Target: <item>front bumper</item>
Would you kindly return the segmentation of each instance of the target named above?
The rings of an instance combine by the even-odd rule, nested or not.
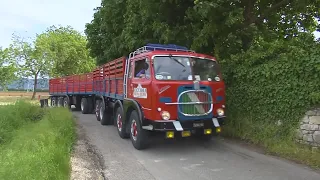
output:
[[[213,119],[197,120],[187,120],[183,121],[167,120],[147,120],[142,127],[142,128],[146,130],[157,131],[183,131],[201,129],[210,129],[219,127],[223,124],[224,118],[211,118]]]

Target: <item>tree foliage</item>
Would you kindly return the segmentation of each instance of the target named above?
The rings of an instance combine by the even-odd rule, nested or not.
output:
[[[263,142],[264,138],[268,137],[269,139],[294,138],[295,129],[298,125],[305,111],[320,104],[320,43],[313,40],[314,37],[309,34],[300,34],[300,36],[289,41],[283,40],[277,40],[269,42],[259,38],[259,42],[254,44],[245,52],[234,55],[223,65],[225,73],[227,88],[227,105],[230,115],[228,123],[233,129],[234,134],[241,137],[252,139],[257,142]],[[279,121],[281,125],[275,123]]]
[[[101,64],[123,55],[147,43],[174,43],[190,47],[195,50],[205,53],[213,54],[222,59],[229,58],[231,54],[234,54],[248,49],[256,36],[262,36],[266,39],[284,38],[288,39],[297,36],[299,31],[313,32],[318,25],[315,18],[319,18],[319,12],[320,0],[280,0],[276,1],[258,0],[167,0],[160,1],[154,0],[103,0],[101,6],[96,9],[92,22],[86,25],[86,33],[88,37],[88,46],[91,50],[91,55],[97,58],[97,62]]]
[[[12,49],[8,48],[2,49],[0,46],[0,86],[3,90],[7,89],[8,84],[9,84],[14,80],[16,79],[16,75],[15,74],[17,70],[12,54]]]
[[[39,76],[44,76],[49,74],[50,68],[50,61],[44,58],[44,54],[40,51],[34,46],[34,41],[31,40],[31,42],[17,35],[13,35],[13,42],[11,46],[14,52],[14,56],[17,64],[19,68],[19,75],[22,77],[32,77],[34,80],[34,88],[33,86],[34,91],[32,97],[32,99],[34,99],[36,94],[37,85]]]
[[[80,33],[69,26],[65,27],[58,27],[52,26],[47,29],[47,31],[37,36],[35,43],[35,47],[37,50],[38,54],[41,58],[47,62],[49,62],[51,66],[49,74],[51,76],[62,76],[75,74],[87,72],[91,71],[95,65],[94,59],[89,56],[89,52],[86,47],[87,42],[85,36],[81,35]]]

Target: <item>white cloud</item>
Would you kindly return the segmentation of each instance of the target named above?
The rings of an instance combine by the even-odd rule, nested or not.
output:
[[[85,24],[91,21],[94,13],[93,9],[100,5],[101,0],[54,0],[0,0],[0,46],[7,47],[11,42],[11,37],[14,32],[18,33],[24,36],[34,37],[36,33],[41,33],[48,27],[52,25],[64,25],[62,26],[70,25],[77,30],[83,32],[85,27]]]

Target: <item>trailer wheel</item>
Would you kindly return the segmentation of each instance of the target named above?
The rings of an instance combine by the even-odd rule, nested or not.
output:
[[[56,97],[52,97],[51,100],[51,105],[52,107],[56,107],[57,105],[57,101]]]
[[[65,108],[69,108],[70,110],[71,106],[70,102],[69,102],[67,97],[66,96],[63,100],[63,105]]]
[[[95,115],[97,120],[100,121],[101,120],[100,115],[100,104],[101,100],[96,100],[95,107]]]
[[[88,114],[90,112],[88,100],[87,98],[82,98],[81,101],[81,110],[82,114]]]
[[[148,135],[148,131],[142,129],[141,122],[139,119],[138,112],[135,110],[131,112],[131,113],[129,121],[130,123],[130,136],[133,146],[138,150],[146,149],[149,145]]]
[[[112,119],[110,115],[110,114],[107,113],[106,108],[106,107],[103,101],[100,102],[100,107],[99,111],[100,121],[101,125],[109,125],[113,124]]]
[[[58,107],[63,107],[63,98],[62,97],[58,97]]]
[[[118,107],[115,114],[114,119],[117,129],[119,135],[122,139],[126,139],[130,137],[130,136],[126,131],[126,123],[123,121],[124,119],[123,111],[121,107]]]

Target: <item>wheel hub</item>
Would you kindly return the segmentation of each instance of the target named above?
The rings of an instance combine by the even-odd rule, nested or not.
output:
[[[118,114],[117,119],[117,126],[119,131],[123,130],[122,129],[122,119],[120,114]]]
[[[103,119],[103,107],[101,105],[100,110],[100,118]]]
[[[136,141],[138,133],[137,128],[137,124],[135,120],[132,120],[131,127],[131,134],[134,141]]]
[[[81,109],[83,112],[84,107],[83,102],[81,102]]]
[[[99,106],[100,105],[96,104],[95,113],[97,117],[99,114],[99,108],[98,110]]]

